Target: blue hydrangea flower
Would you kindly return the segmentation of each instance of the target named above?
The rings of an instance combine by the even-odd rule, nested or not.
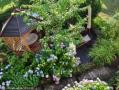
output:
[[[33,74],[33,70],[29,70],[28,72],[29,74]]]
[[[36,54],[35,57],[36,62],[39,63],[40,58],[41,60],[41,55],[40,54]]]
[[[49,58],[47,60],[48,62],[53,61],[58,59],[58,57],[53,54],[51,54]]]
[[[27,72],[22,76],[25,78],[29,77],[28,76],[28,72]]]
[[[9,81],[7,81],[5,82],[7,87],[10,85],[11,81],[10,79]]]
[[[11,65],[9,63],[5,68],[5,69],[9,69]]]

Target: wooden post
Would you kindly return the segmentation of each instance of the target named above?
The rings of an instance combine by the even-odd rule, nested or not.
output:
[[[88,20],[87,29],[89,29],[90,31],[91,27],[91,23],[92,13],[92,9],[90,4],[88,7]]]

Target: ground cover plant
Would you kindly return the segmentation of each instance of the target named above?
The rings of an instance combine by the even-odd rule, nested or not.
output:
[[[97,80],[89,80],[85,79],[81,81],[78,83],[79,82],[74,82],[74,85],[72,86],[69,84],[62,89],[63,90],[112,90],[111,86],[110,88],[109,86],[106,82],[102,81],[98,78]]]

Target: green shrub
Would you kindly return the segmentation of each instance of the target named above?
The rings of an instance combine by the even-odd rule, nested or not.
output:
[[[119,49],[118,45],[119,47],[119,41],[118,43],[119,37],[118,31],[119,25],[119,17],[118,19],[119,15],[117,14],[109,20],[105,21],[104,22],[101,18],[97,18],[96,17],[95,22],[100,29],[100,34],[98,39],[96,43],[91,50],[90,54],[89,54],[92,58],[94,62],[96,65],[100,65],[111,64],[119,55]]]
[[[72,86],[69,84],[62,89],[63,90],[112,90],[112,88],[108,86],[108,84],[106,82],[102,81],[99,79],[98,79],[94,81],[95,80],[89,80],[85,79],[81,81],[78,83],[79,82],[75,82],[73,86]]]
[[[100,65],[111,64],[116,57],[114,47],[112,45],[113,43],[103,39],[99,40],[98,41],[91,50],[91,52],[89,54],[93,60],[93,61],[97,66]]]

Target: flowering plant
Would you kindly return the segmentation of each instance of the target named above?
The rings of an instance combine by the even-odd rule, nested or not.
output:
[[[53,42],[49,44],[47,43],[45,44],[43,49],[40,53],[36,54],[36,60],[38,63],[37,70],[39,67],[39,72],[37,72],[37,76],[38,74],[39,76],[48,78],[50,75],[56,83],[58,83],[61,77],[67,77],[72,76],[73,70],[74,70],[76,66],[78,66],[80,62],[78,60],[75,56],[76,54],[76,46],[72,43],[67,42],[67,39],[64,39],[63,41],[62,36],[59,35],[58,38],[54,38],[54,42],[55,40],[54,44]]]
[[[83,80],[78,83],[79,82],[75,81],[73,86],[72,86],[69,84],[62,89],[63,90],[113,90],[113,88],[109,87],[107,83],[103,81],[99,80],[101,79],[94,80],[96,81],[92,80],[83,79]]]

